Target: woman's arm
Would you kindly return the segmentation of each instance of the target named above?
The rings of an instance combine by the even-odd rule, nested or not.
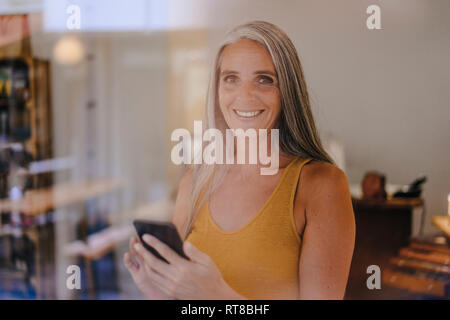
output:
[[[302,177],[299,184],[297,201],[302,201],[303,205],[297,207],[304,208],[304,212],[294,212],[294,214],[305,214],[305,225],[299,262],[299,299],[343,299],[346,287],[354,248],[355,234],[355,223],[353,209],[346,175],[343,171],[332,165],[325,163],[312,163],[303,167]]]

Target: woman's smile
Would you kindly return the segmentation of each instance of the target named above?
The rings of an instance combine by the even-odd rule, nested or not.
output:
[[[240,118],[244,119],[245,120],[251,120],[257,117],[262,114],[265,110],[263,109],[261,110],[247,111],[235,109],[233,109],[234,113]]]

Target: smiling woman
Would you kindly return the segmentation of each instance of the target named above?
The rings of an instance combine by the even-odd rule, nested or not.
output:
[[[344,295],[354,246],[355,224],[347,178],[324,150],[315,126],[303,73],[295,47],[286,34],[276,26],[267,22],[255,21],[237,27],[230,32],[218,51],[212,73],[206,108],[207,129],[212,128],[224,133],[228,129],[279,130],[279,169],[275,175],[260,175],[261,162],[241,164],[194,163],[180,182],[175,207],[173,222],[184,239],[184,250],[190,261],[183,259],[166,245],[154,237],[148,237],[146,241],[170,263],[164,263],[147,251],[133,238],[130,242],[130,252],[125,255],[125,262],[137,285],[147,298],[178,299],[342,299]],[[254,152],[247,147],[247,154]],[[268,151],[271,144],[266,140]]]

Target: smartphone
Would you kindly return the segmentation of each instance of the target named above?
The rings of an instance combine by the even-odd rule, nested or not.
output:
[[[142,243],[145,248],[158,258],[168,263],[168,261],[161,256],[156,250],[145,242],[142,237],[146,234],[150,234],[157,238],[163,242],[171,248],[178,254],[185,259],[190,260],[184,253],[183,248],[183,243],[179,234],[176,228],[173,223],[169,222],[165,222],[145,220],[134,220],[133,224]]]

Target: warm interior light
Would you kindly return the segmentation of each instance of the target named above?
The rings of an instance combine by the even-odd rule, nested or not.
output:
[[[84,48],[82,43],[77,37],[73,36],[65,36],[59,40],[56,44],[54,48],[54,57],[58,63],[66,65],[71,65],[76,64],[82,60],[84,55]]]

